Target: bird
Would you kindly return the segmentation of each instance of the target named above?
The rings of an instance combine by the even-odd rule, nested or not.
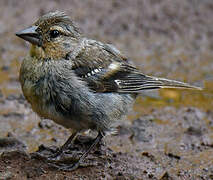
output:
[[[31,43],[30,51],[28,55],[24,57],[21,65],[19,78],[23,93],[27,101],[31,104],[32,110],[42,118],[53,120],[54,122],[72,130],[72,134],[65,143],[59,150],[59,154],[66,150],[80,132],[91,130],[97,132],[97,136],[93,141],[90,147],[82,155],[76,163],[70,164],[62,169],[71,171],[77,169],[94,147],[100,142],[103,137],[116,131],[115,123],[120,120],[124,119],[136,98],[142,91],[163,88],[181,88],[202,90],[201,88],[186,83],[159,77],[155,77],[144,74],[133,64],[131,59],[127,57],[113,45],[87,38],[76,24],[66,13],[59,11],[52,11],[40,17],[37,21],[27,28],[16,33],[17,36]]]

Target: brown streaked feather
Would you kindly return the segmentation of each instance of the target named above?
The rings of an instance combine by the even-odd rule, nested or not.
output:
[[[92,42],[84,49],[84,51],[80,53],[75,59],[74,66],[74,70],[77,75],[82,78],[82,80],[86,81],[92,91],[97,92],[108,92],[131,93],[136,93],[143,90],[163,88],[180,88],[201,89],[199,88],[185,83],[167,79],[148,76],[142,73],[136,68],[130,64],[129,64],[127,59],[122,56],[117,49],[110,45],[105,45],[98,42]]]

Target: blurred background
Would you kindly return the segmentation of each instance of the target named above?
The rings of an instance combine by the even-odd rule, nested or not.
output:
[[[159,157],[159,161],[165,165],[168,161],[160,153],[166,154],[171,151],[184,157],[182,161],[174,165],[179,170],[184,168],[198,170],[202,174],[203,170],[199,168],[204,164],[208,166],[213,164],[213,159],[207,161],[206,157],[213,157],[213,153],[211,147],[213,143],[213,23],[213,0],[102,0],[65,0],[61,1],[23,0],[18,1],[12,0],[0,0],[0,136],[4,137],[10,132],[15,135],[27,145],[29,152],[35,151],[39,144],[61,145],[69,135],[69,131],[60,127],[49,121],[42,121],[33,113],[23,97],[18,79],[20,65],[23,58],[29,51],[29,44],[13,35],[18,31],[32,24],[40,16],[52,10],[59,10],[64,11],[74,19],[84,34],[90,38],[113,44],[128,57],[146,74],[178,80],[205,87],[203,91],[167,90],[154,91],[146,93],[137,99],[132,112],[128,116],[127,126],[131,126],[133,134],[133,141],[139,146],[130,148],[128,144],[121,146],[117,144],[120,139],[109,145],[114,151],[133,152],[138,153],[146,150]],[[152,126],[142,123],[141,128],[137,130],[139,120],[143,122],[152,122]],[[195,156],[197,160],[201,158],[199,162],[194,162]],[[203,149],[202,144],[207,145]]]

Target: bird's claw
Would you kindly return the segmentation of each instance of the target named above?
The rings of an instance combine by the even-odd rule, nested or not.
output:
[[[44,151],[41,151],[33,152],[31,155],[32,158],[41,159],[43,159],[47,161],[48,162],[54,162],[59,160],[63,157],[65,153],[64,151],[60,149],[56,149],[54,150],[50,148],[46,147],[45,147]]]
[[[81,163],[77,162],[76,163],[62,167],[58,168],[61,170],[66,171],[72,171],[76,169],[81,165],[79,164]]]
[[[48,161],[52,161],[58,159],[58,157],[60,157],[65,153],[60,149],[58,150],[54,153],[48,156],[47,159]]]
[[[77,169],[80,165],[80,163],[78,162],[75,163],[70,165],[71,164],[67,165],[60,165],[49,163],[47,164],[50,166],[62,171],[72,171]]]

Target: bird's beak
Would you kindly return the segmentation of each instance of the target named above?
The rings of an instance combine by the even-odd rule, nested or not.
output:
[[[39,35],[36,31],[36,29],[39,27],[35,26],[30,26],[32,27],[27,28],[16,33],[16,37],[17,36],[33,44],[34,45],[42,46],[41,45],[41,41]]]

